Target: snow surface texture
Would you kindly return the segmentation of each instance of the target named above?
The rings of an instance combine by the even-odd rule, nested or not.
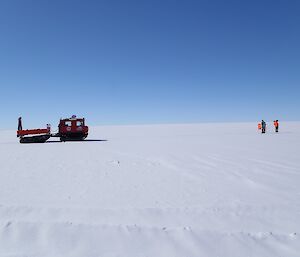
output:
[[[91,257],[102,256],[193,257],[241,257],[245,256],[266,257],[281,257],[300,256],[300,123],[281,123],[279,135],[270,128],[264,136],[256,130],[257,125],[252,123],[236,124],[162,125],[93,127],[88,139],[101,139],[105,141],[67,142],[51,142],[43,144],[19,144],[14,131],[0,131],[0,256],[19,257],[53,256],[58,257],[74,256]]]

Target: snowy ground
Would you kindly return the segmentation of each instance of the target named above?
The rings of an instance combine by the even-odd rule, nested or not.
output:
[[[245,257],[279,257],[300,256],[300,123],[281,123],[280,133],[276,134],[270,130],[263,136],[256,131],[256,124],[238,124],[161,125],[100,127],[92,128],[89,139],[100,139],[108,141],[98,141],[34,144],[23,145],[19,144],[14,131],[0,131],[0,256],[13,257],[61,257],[72,256],[91,257],[108,256],[133,257],[137,256],[158,257],[162,256],[175,257]]]

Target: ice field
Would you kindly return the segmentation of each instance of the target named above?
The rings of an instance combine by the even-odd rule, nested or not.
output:
[[[64,143],[52,141],[42,144],[19,144],[14,131],[1,131],[0,139],[0,256],[11,257],[64,257],[69,256],[92,257],[136,257],[253,257],[300,257],[300,123],[294,122],[281,123],[279,134],[274,133],[270,121],[266,135],[258,134],[256,123],[200,124],[113,126],[90,127],[89,141]]]

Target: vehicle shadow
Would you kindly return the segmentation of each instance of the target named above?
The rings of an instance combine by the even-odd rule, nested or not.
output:
[[[67,142],[78,142],[82,143],[87,142],[105,142],[109,140],[103,139],[84,139],[86,140],[82,140],[66,141]],[[58,141],[52,140],[44,142],[47,143],[64,143],[64,142],[57,140]]]

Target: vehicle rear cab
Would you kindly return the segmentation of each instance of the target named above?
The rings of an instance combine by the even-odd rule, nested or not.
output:
[[[74,114],[71,118],[61,119],[58,128],[59,126],[59,132],[58,132],[61,141],[78,140],[84,140],[88,135],[88,126],[85,125],[85,119],[83,118],[77,118]]]

